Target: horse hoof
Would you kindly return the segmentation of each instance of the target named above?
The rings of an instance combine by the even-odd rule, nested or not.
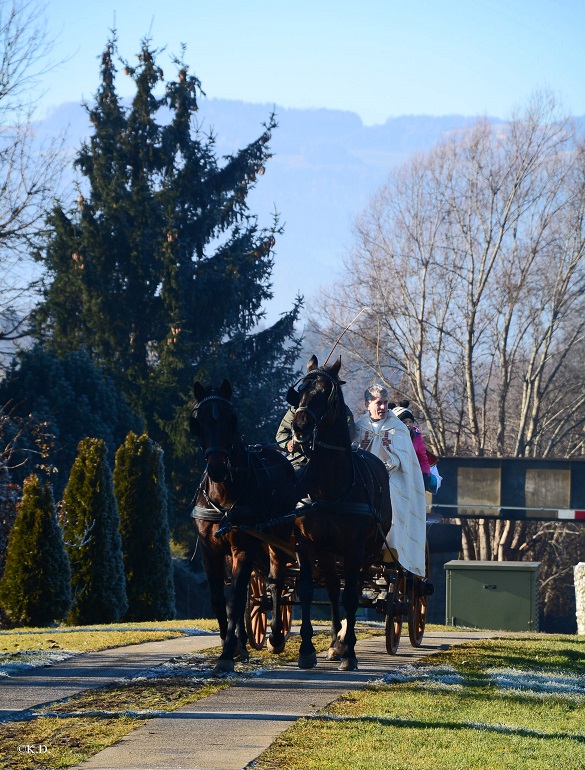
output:
[[[275,654],[279,654],[283,652],[285,648],[285,640],[277,644],[272,644],[270,637],[267,640],[267,648],[270,653]]]
[[[334,645],[328,649],[327,654],[327,660],[332,661],[337,661],[341,660],[341,656],[339,652]]]
[[[234,664],[233,660],[223,659],[219,659],[216,664],[213,670],[213,675],[219,675],[234,672]]]
[[[342,658],[346,649],[345,639],[340,639],[338,638],[336,642],[332,647],[336,654],[338,659]]]
[[[298,667],[302,669],[309,669],[315,667],[317,664],[317,658],[316,651],[312,653],[307,655],[299,655],[298,662]]]
[[[337,670],[344,671],[354,671],[358,669],[358,665],[357,658],[344,658]]]

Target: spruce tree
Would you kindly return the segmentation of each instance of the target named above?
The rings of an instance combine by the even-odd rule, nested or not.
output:
[[[119,511],[128,601],[127,620],[137,621],[173,619],[175,610],[173,575],[167,514],[167,497],[162,450],[145,434],[139,437],[130,431],[124,443],[117,451],[114,474],[114,487]]]
[[[127,608],[126,591],[118,512],[113,486],[112,473],[107,462],[105,444],[101,439],[87,438],[79,442],[78,450],[63,497],[62,504],[64,536],[71,566],[72,606],[67,618],[69,624],[92,624],[116,622],[123,616]]]
[[[0,403],[9,404],[11,421],[22,423],[33,419],[31,430],[18,430],[19,438],[12,443],[16,451],[13,472],[14,481],[19,482],[34,469],[42,470],[39,465],[50,466],[53,471],[51,480],[55,496],[60,499],[76,454],[79,441],[87,435],[103,439],[113,462],[115,452],[129,431],[139,429],[140,421],[136,418],[111,377],[106,376],[93,364],[86,351],[72,351],[59,357],[50,349],[37,346],[20,353],[0,385]],[[2,424],[2,432],[8,440],[19,427],[17,423],[10,433]],[[40,446],[41,427],[46,435]]]
[[[71,605],[70,568],[49,484],[42,486],[37,475],[32,475],[24,482],[23,495],[9,540],[4,572],[0,585],[0,600],[3,609],[12,624],[28,626],[47,626],[66,617]]]
[[[77,156],[76,165],[85,181],[75,209],[57,207],[50,218],[51,236],[46,251],[37,255],[48,271],[45,297],[36,314],[35,335],[61,352],[82,348],[119,383],[135,412],[144,415],[149,435],[177,455],[185,433],[185,406],[194,376],[206,379],[231,359],[225,345],[235,340],[239,349],[254,352],[243,357],[235,379],[246,383],[256,415],[263,415],[268,404],[279,402],[292,376],[299,346],[294,330],[300,307],[300,300],[271,327],[269,347],[254,333],[264,314],[263,305],[272,295],[270,280],[278,222],[261,229],[246,200],[270,157],[269,142],[277,121],[270,115],[258,139],[221,161],[216,156],[213,136],[206,136],[195,123],[202,86],[180,57],[173,60],[176,76],[165,82],[156,50],[145,40],[136,66],[124,65],[124,72],[134,81],[135,95],[130,108],[123,105],[116,90],[117,44],[114,36],[105,48],[101,64],[101,79],[93,106],[87,107],[94,131]],[[262,375],[261,383],[245,367],[252,356]],[[275,430],[276,417],[263,439]]]

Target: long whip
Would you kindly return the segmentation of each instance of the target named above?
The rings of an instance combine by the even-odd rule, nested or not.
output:
[[[355,322],[363,312],[368,310],[372,311],[372,307],[364,307],[359,312],[347,326],[343,330],[336,340],[327,357],[323,365],[326,365],[328,362],[335,349],[345,334]]]

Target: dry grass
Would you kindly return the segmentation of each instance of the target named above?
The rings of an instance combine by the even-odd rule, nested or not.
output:
[[[0,631],[0,653],[11,653],[32,650],[59,649],[77,651],[96,651],[110,648],[184,636],[189,630],[218,631],[217,622],[213,619],[200,619],[196,620],[180,620],[122,624],[101,625],[82,627],[61,626],[49,629],[45,628],[20,628]]]

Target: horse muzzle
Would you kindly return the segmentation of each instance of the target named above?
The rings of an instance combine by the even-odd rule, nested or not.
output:
[[[218,483],[224,482],[230,474],[231,470],[228,451],[223,448],[217,447],[210,447],[205,451],[205,455],[207,462],[207,473],[212,481]]]

